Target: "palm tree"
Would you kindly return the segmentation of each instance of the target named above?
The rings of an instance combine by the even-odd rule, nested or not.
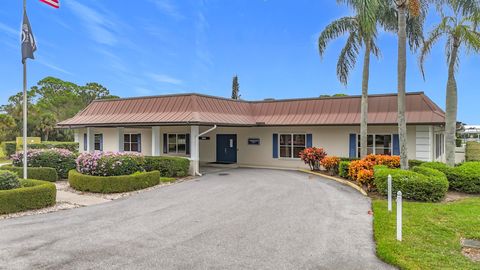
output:
[[[451,9],[453,15],[445,15],[440,7],[441,21],[429,34],[422,48],[419,60],[422,72],[425,78],[423,66],[426,58],[432,47],[441,37],[445,37],[447,41],[446,48],[445,47],[448,66],[448,76],[446,90],[446,123],[445,127],[446,161],[447,165],[454,166],[455,162],[455,141],[457,113],[457,85],[455,77],[455,73],[459,63],[459,52],[462,47],[467,48],[466,52],[480,52],[480,32],[476,30],[480,22],[480,7],[478,5],[470,5],[473,1],[450,0],[445,2],[447,6]]]
[[[363,67],[362,84],[360,139],[361,150],[359,156],[363,157],[367,155],[368,94],[370,55],[372,54],[378,57],[380,53],[379,49],[375,43],[377,32],[376,28],[379,11],[381,7],[379,0],[338,0],[337,2],[346,4],[352,7],[355,11],[355,15],[338,19],[327,25],[318,38],[318,47],[320,55],[324,55],[328,42],[345,34],[348,35],[347,41],[340,54],[337,64],[337,74],[338,78],[342,84],[347,85],[350,70],[354,68],[361,47],[365,47]]]
[[[398,40],[398,60],[397,64],[398,114],[399,143],[400,145],[400,164],[402,169],[408,169],[407,129],[405,115],[406,101],[406,53],[407,35],[408,35],[410,47],[415,50],[418,45],[419,41],[422,37],[423,29],[423,21],[427,6],[426,2],[431,0],[393,0],[397,12],[387,11],[387,15],[384,19],[384,26],[388,29],[392,30],[392,28],[397,30]],[[392,18],[396,18],[396,22],[392,22]]]

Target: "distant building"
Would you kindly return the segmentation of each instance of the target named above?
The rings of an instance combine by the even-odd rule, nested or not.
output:
[[[480,142],[480,125],[466,125],[465,124],[464,129],[461,133],[460,131],[461,137],[463,139],[464,143],[468,141],[475,141]]]

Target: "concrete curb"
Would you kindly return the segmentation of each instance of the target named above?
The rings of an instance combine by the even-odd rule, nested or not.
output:
[[[298,171],[323,177],[349,186],[355,189],[365,196],[368,196],[368,194],[360,187],[354,184],[349,181],[339,178],[322,174],[305,169],[299,169]]]

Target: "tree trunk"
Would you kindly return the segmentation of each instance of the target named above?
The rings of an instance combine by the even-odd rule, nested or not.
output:
[[[457,86],[455,76],[455,65],[458,53],[458,42],[454,40],[454,43],[449,61],[448,77],[446,93],[446,123],[445,130],[446,162],[448,166],[455,166],[455,148],[456,130],[457,108]]]
[[[371,47],[370,40],[365,40],[365,51],[363,68],[362,87],[361,110],[360,138],[360,143],[361,147],[360,152],[361,159],[367,155],[367,133],[368,127],[367,129],[368,121],[368,93],[369,77],[370,55]]]
[[[405,115],[406,83],[406,8],[407,8],[405,0],[403,4],[398,6],[398,65],[397,69],[398,81],[397,88],[398,86],[398,125],[399,133],[400,155],[400,164],[401,168],[405,170],[408,169],[408,161],[407,138],[407,129]]]

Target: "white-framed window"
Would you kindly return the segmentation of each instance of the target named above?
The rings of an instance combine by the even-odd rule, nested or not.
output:
[[[141,134],[124,134],[124,151],[131,152],[141,152]]]
[[[279,157],[282,158],[299,158],[299,153],[306,148],[306,134],[279,134],[280,139],[279,140]]]
[[[393,149],[393,138],[392,134],[368,134],[367,137],[367,154],[388,155],[392,155]],[[360,157],[360,151],[361,145],[360,138],[360,134],[358,134],[357,137],[357,157]]]
[[[439,159],[444,153],[444,143],[445,145],[444,134],[442,133],[438,133],[436,134],[435,135],[435,159]]]
[[[185,134],[168,134],[167,139],[168,137],[168,153],[176,153],[185,154],[186,152],[187,145],[186,144],[186,139],[187,135]]]
[[[103,134],[94,134],[94,150],[99,151],[103,151]]]

